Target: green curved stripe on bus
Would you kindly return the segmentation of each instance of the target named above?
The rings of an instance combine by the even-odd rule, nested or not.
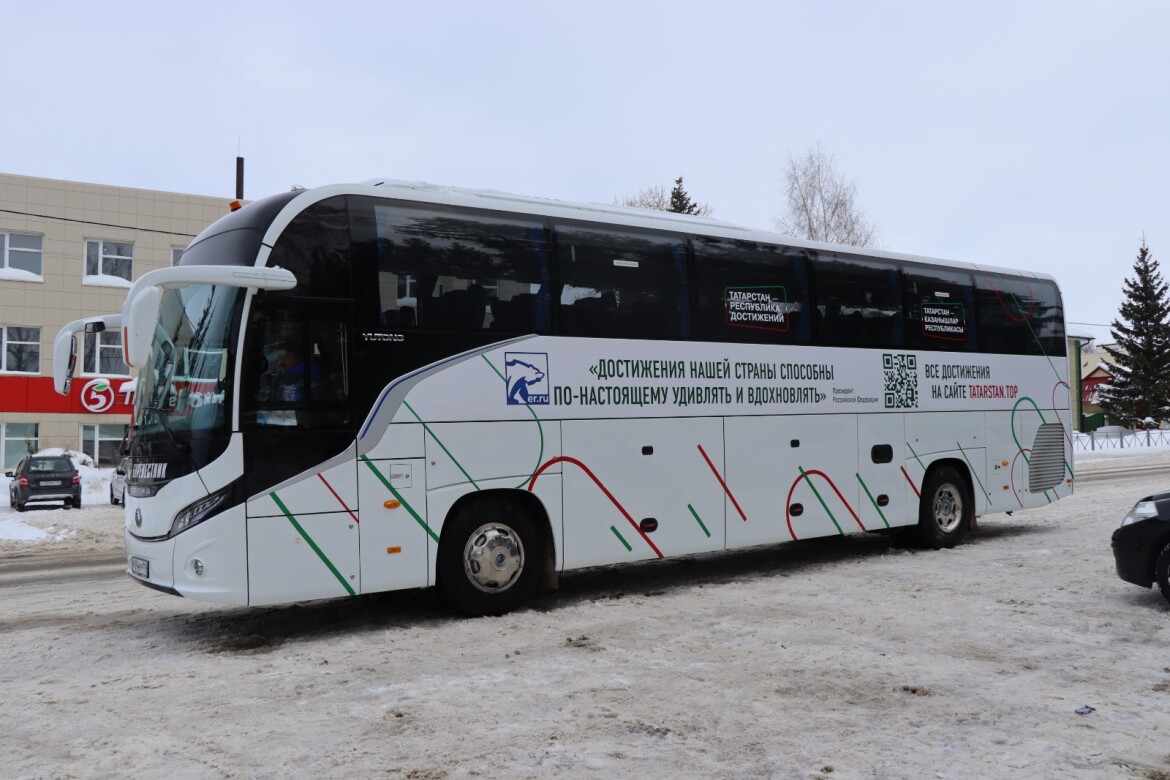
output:
[[[1046,419],[1036,402],[1030,396],[1021,396],[1013,406],[1010,418],[1010,426],[1014,441],[1017,447],[1019,454],[1024,457],[1026,464],[1030,466],[1030,459],[1027,453],[1017,437],[1014,423],[1017,409],[1025,401],[1031,404],[1039,416],[1042,424],[1046,424]],[[1046,489],[1043,493],[1047,501],[1051,503],[1053,499],[1049,496]],[[1064,461],[1067,470],[1068,467],[1067,460]]]
[[[798,465],[798,469],[804,480],[808,485],[828,515],[830,519],[840,535],[843,535],[843,530],[836,520],[833,514],[822,497],[819,491],[816,489],[808,475],[802,467]]]
[[[423,420],[408,402],[403,401],[403,404],[422,425],[427,434],[436,442],[477,491],[480,487],[444,444],[430,428],[427,423]]]
[[[878,514],[887,528],[891,528],[887,519],[871,492],[859,473],[856,473],[855,475]]]
[[[525,406],[528,410],[537,424],[540,441],[539,451],[537,460],[532,472],[519,483],[516,487],[521,488],[528,484],[532,478],[537,472],[543,461],[544,440],[543,429],[541,422],[539,418],[529,404],[525,402]],[[488,359],[486,355],[480,355],[487,364],[506,385],[507,381],[505,376],[499,372],[498,368]]]
[[[298,522],[288,508],[279,498],[274,491],[269,494],[279,508],[295,529],[322,561],[351,596],[356,595],[355,591],[349,584],[344,577],[305,530]]]
[[[407,510],[412,517],[435,542],[439,542],[439,536],[431,529],[427,523],[411,505],[391,484],[379,470],[376,465],[364,455],[359,456],[361,460],[365,462],[382,483],[390,492]]]

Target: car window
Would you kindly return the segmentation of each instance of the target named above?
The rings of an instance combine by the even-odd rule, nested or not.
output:
[[[30,462],[29,467],[29,472],[56,472],[71,471],[72,467],[68,461],[64,459],[47,459],[43,460],[35,460]]]

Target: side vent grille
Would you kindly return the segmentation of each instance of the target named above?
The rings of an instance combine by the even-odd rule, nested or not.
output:
[[[1058,423],[1046,423],[1039,426],[1032,447],[1029,468],[1029,490],[1034,493],[1044,491],[1063,482],[1065,474],[1065,440],[1063,426]]]

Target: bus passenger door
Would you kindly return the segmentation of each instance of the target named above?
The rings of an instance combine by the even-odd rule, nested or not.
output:
[[[906,438],[903,414],[866,414],[858,416],[858,447],[859,517],[867,530],[877,530],[916,522],[918,508],[917,497],[902,469],[906,453]]]

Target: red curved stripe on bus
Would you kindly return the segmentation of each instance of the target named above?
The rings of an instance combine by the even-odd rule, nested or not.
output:
[[[918,488],[906,470],[904,466],[901,466],[900,468],[906,479],[915,493],[917,499],[921,499],[921,494]]]
[[[1015,468],[1017,460],[1026,452],[1030,452],[1030,449],[1021,449],[1013,459],[1010,476],[1010,482],[1013,494],[1016,498],[1022,509],[1023,505],[1022,501],[1019,497],[1014,482]]]
[[[703,448],[700,443],[697,447],[709,467],[714,474],[721,485],[725,493],[731,501],[743,521],[748,521],[745,514],[727,485]]]
[[[803,480],[808,480],[808,476],[815,475],[822,477],[829,485],[842,503],[863,531],[867,530],[859,517],[828,475],[818,470],[807,470],[793,482],[785,502],[785,511],[788,528],[793,540],[797,539],[792,527],[790,514],[791,498],[796,486]]]
[[[1062,424],[1062,428],[1065,428],[1064,433],[1066,440],[1070,446],[1070,452],[1072,449],[1073,443],[1068,429],[1063,426],[1063,420],[1061,419],[1059,411],[1060,407],[1056,399],[1056,394],[1059,387],[1063,385],[1071,396],[1072,391],[1068,383],[1061,380],[1054,385],[1052,396],[1052,404],[1054,413],[1058,421]]]
[[[349,514],[356,524],[360,524],[358,516],[349,508],[330,484],[324,477],[322,473],[318,473],[317,475],[336,499]]]
[[[634,529],[656,554],[658,558],[664,558],[664,555],[642,530],[637,523],[590,469],[577,459],[565,456],[561,456],[552,459],[541,466],[531,478],[527,489],[531,492],[538,477],[549,467],[560,462],[568,462],[583,470],[620,512]]]

